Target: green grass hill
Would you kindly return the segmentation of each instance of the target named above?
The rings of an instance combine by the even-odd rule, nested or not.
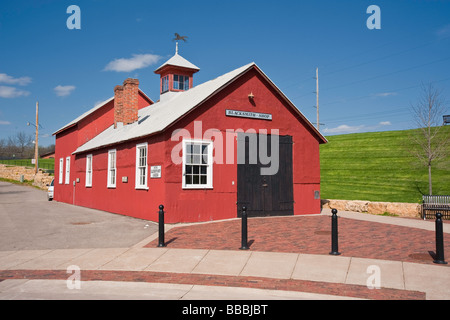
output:
[[[406,130],[404,131],[394,131],[348,134],[327,137],[329,143],[320,146],[321,168],[321,199],[330,199],[357,200],[418,203],[422,198],[422,194],[428,194],[428,169],[418,163],[417,159],[407,151],[413,147],[410,136],[415,130]],[[450,194],[450,155],[432,167],[433,194]],[[450,134],[450,126],[445,126],[442,133],[446,135]]]

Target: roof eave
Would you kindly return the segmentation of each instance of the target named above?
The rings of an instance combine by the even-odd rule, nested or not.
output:
[[[109,98],[99,105],[85,112],[83,117],[83,114],[79,116],[77,121],[67,124],[53,133],[52,134],[53,136],[62,132],[74,126],[86,117],[100,109],[108,103],[113,100],[114,100],[114,96],[110,98]],[[139,88],[139,92],[142,94],[145,99],[149,101],[150,105],[155,103],[146,93]]]
[[[300,111],[287,97],[270,79],[256,64],[257,63],[252,62],[247,69],[243,71],[239,74],[234,77],[206,97],[193,108],[174,121],[167,125],[161,132],[164,131],[175,123],[181,120],[187,116],[212,97],[218,93],[232,83],[248,72],[253,68],[263,76],[280,95],[286,101],[302,120],[304,120],[307,125],[317,137],[319,141],[319,144],[324,144],[329,142],[312,124]]]
[[[63,127],[59,129],[53,133],[52,132],[52,136],[55,136],[60,133],[77,125],[79,123],[77,122],[70,124]]]
[[[315,134],[320,144],[328,143],[328,141],[312,124],[291,101],[287,97],[270,79],[253,61],[247,68],[238,74],[216,89],[207,96],[200,101],[192,108],[190,110],[171,122],[166,125],[163,129],[144,135],[125,140],[118,141],[97,147],[79,151],[74,151],[74,154],[78,153],[82,153],[93,150],[100,149],[105,147],[122,143],[128,141],[139,139],[161,133],[165,131],[176,123],[180,121],[193,112],[207,101],[244,75],[248,72],[254,68],[275,90],[289,105],[294,111],[304,122],[308,127],[313,134]]]
[[[306,123],[311,130],[317,135],[319,139],[319,143],[328,143],[328,141],[312,124],[301,112],[289,99],[271,80],[255,63],[254,65],[255,69],[268,81],[271,85],[283,98],[291,107]]]
[[[82,120],[83,119],[94,112],[100,109],[107,104],[113,100],[114,100],[114,96],[110,98],[95,106],[89,110],[82,114],[78,117],[53,133],[51,134],[54,135],[55,135],[72,127]]]
[[[159,134],[163,131],[159,130],[148,134],[145,134],[131,138],[123,140],[116,141],[102,145],[85,149],[83,150],[78,150],[81,146],[75,150],[72,154],[73,155],[80,154],[93,151],[102,149],[117,145],[123,143],[137,140],[153,136]]]
[[[145,98],[147,100],[151,103],[149,104],[154,104],[155,102],[144,92],[139,88],[138,91],[139,89],[139,91]]]
[[[166,68],[171,68],[169,67],[176,68],[192,70],[194,74],[195,73],[197,72],[201,69],[197,68],[193,68],[184,66],[175,65],[171,64],[165,64],[161,66],[157,69],[153,71],[155,72],[153,73],[158,74],[162,72],[160,71]]]

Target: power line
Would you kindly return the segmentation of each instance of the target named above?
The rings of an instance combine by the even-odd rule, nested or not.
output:
[[[438,39],[416,46],[405,50],[390,54],[382,57],[364,62],[351,66],[345,67],[334,71],[326,72],[323,75],[327,76],[328,75],[354,68],[374,62],[386,59],[391,57],[397,55],[401,54],[424,47],[428,46],[434,43],[445,40],[450,38],[449,36],[442,38]],[[341,85],[329,88],[328,90],[342,87],[364,81],[369,81],[381,77],[387,76],[417,68],[423,66],[434,63],[447,60],[449,58],[444,58],[446,59],[438,60],[433,62],[411,67],[406,69],[399,70],[394,72],[377,76],[370,78],[349,83],[350,84]],[[305,78],[305,79],[294,83],[294,84],[285,87],[284,89],[290,88],[304,82],[312,80],[310,78]],[[357,56],[369,51],[374,51],[371,49],[362,52],[358,54],[350,56],[351,57]],[[310,94],[309,93],[294,97],[294,98],[298,98],[306,96]],[[390,44],[392,42],[376,47],[377,48],[383,47]],[[337,62],[325,65],[328,66],[336,63]],[[348,57],[344,58],[346,59],[341,59],[341,61],[347,59]],[[312,79],[315,79],[314,76]]]
[[[450,57],[446,57],[446,58],[441,59],[426,63],[418,65],[388,73],[379,75],[365,79],[359,80],[344,84],[328,88],[324,88],[327,90],[330,90],[344,87],[359,83],[368,81],[388,76],[415,69],[425,66],[448,60],[450,59]],[[291,98],[293,99],[299,98],[301,97],[308,96],[312,93],[306,93],[308,94],[304,94],[297,96]]]
[[[410,114],[410,107],[402,107],[397,109],[392,109],[389,111],[382,111],[373,113],[369,113],[352,116],[348,116],[340,118],[334,118],[330,121],[325,121],[328,123],[334,123],[344,121],[350,122],[360,120],[364,120],[368,118],[372,119],[376,117],[378,118],[388,116],[392,117],[393,116],[399,116],[405,114]],[[391,90],[395,92],[419,87],[422,85],[417,85]],[[448,77],[443,79],[437,80],[430,82],[432,84],[438,83],[450,80],[450,77]],[[369,97],[372,97],[373,95],[363,96],[351,99],[345,101],[351,101],[358,100]],[[335,103],[344,103],[341,101],[332,101],[334,102],[322,103],[322,105],[327,105]]]
[[[369,94],[371,95],[366,95],[353,98],[349,99],[342,100],[337,100],[329,102],[322,103],[322,107],[324,105],[327,105],[339,103],[345,103],[349,101],[353,101],[360,100],[366,98],[370,98],[376,96],[375,94]],[[420,87],[420,85],[413,85],[415,86],[410,86],[401,88],[393,89],[389,89],[390,92],[395,92],[402,91],[415,88]],[[447,77],[447,78],[434,81],[429,82],[432,84],[446,81],[450,80],[450,77]]]
[[[284,87],[284,90],[292,87],[295,86],[300,85],[298,84],[306,82],[308,81],[312,81],[310,80],[315,79],[315,77],[310,77],[306,78],[300,81],[294,83],[294,84],[287,86]]]
[[[351,66],[346,67],[344,68],[329,72],[325,72],[322,76],[325,76],[339,72],[354,68],[374,62],[386,59],[394,56],[397,55],[405,53],[424,47],[434,43],[438,41],[442,41],[442,40],[450,38],[450,36],[444,38],[425,43],[418,46],[394,53],[375,59],[364,62]]]
[[[385,118],[389,116],[390,118],[403,115],[410,114],[410,108],[408,107],[399,107],[398,109],[394,109],[389,111],[381,111],[377,112],[360,114],[356,115],[343,117],[339,118],[334,118],[330,121],[326,121],[328,125],[328,123],[334,123],[344,121],[349,122],[370,119],[381,118]]]
[[[354,81],[349,83],[332,87],[328,88],[325,89],[330,90],[347,86],[355,84],[372,80],[388,76],[415,69],[425,66],[440,62],[445,61],[450,59],[450,57],[446,57],[446,58],[441,59],[426,63],[407,68],[388,73],[379,75],[365,79],[361,80]]]
[[[326,76],[332,74],[354,68],[374,62],[386,59],[396,55],[398,55],[412,51],[450,38],[450,36],[446,36],[448,37],[441,38],[428,42],[419,45],[411,48],[390,54],[382,57],[367,61],[354,65],[346,67],[333,71],[323,73],[322,76]],[[359,56],[368,52],[372,52],[376,49],[384,47],[394,43],[398,43],[398,41],[392,41],[374,48],[369,49],[353,55],[350,55],[344,58],[328,64],[320,66],[319,67],[325,70],[328,66],[337,64],[338,62]],[[285,89],[292,87],[299,84],[307,81],[311,81],[311,76],[300,81],[297,81],[293,84],[285,87]],[[401,38],[402,41],[405,38]]]
[[[418,37],[417,33],[413,34],[409,34],[411,35],[408,37],[403,37],[405,36],[400,37],[395,40],[391,41],[375,47],[371,47],[368,49],[352,55],[348,55],[344,58],[340,59],[324,65],[318,67],[324,68],[352,58],[365,54],[369,52],[371,53],[375,51],[377,49],[382,48],[388,46],[392,44],[397,44],[401,41],[403,41],[407,38],[414,38],[414,39]],[[446,38],[440,38],[442,39],[438,39],[435,41],[440,41]],[[425,31],[423,34],[427,34]]]

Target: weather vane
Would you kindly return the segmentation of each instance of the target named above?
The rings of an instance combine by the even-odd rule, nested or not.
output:
[[[186,39],[189,37],[185,36],[181,36],[177,33],[173,34],[175,35],[175,39],[174,37],[173,41],[183,40],[184,42],[188,41]]]
[[[176,41],[176,54],[178,54],[178,42],[179,40],[183,40],[184,42],[188,41],[186,39],[189,37],[185,36],[181,36],[177,33],[175,33],[175,39],[174,37],[173,41]]]

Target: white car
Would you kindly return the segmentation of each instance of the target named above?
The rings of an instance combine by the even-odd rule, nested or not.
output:
[[[53,179],[50,185],[46,185],[48,186],[47,195],[48,201],[52,201],[53,200],[54,188],[54,179]]]

